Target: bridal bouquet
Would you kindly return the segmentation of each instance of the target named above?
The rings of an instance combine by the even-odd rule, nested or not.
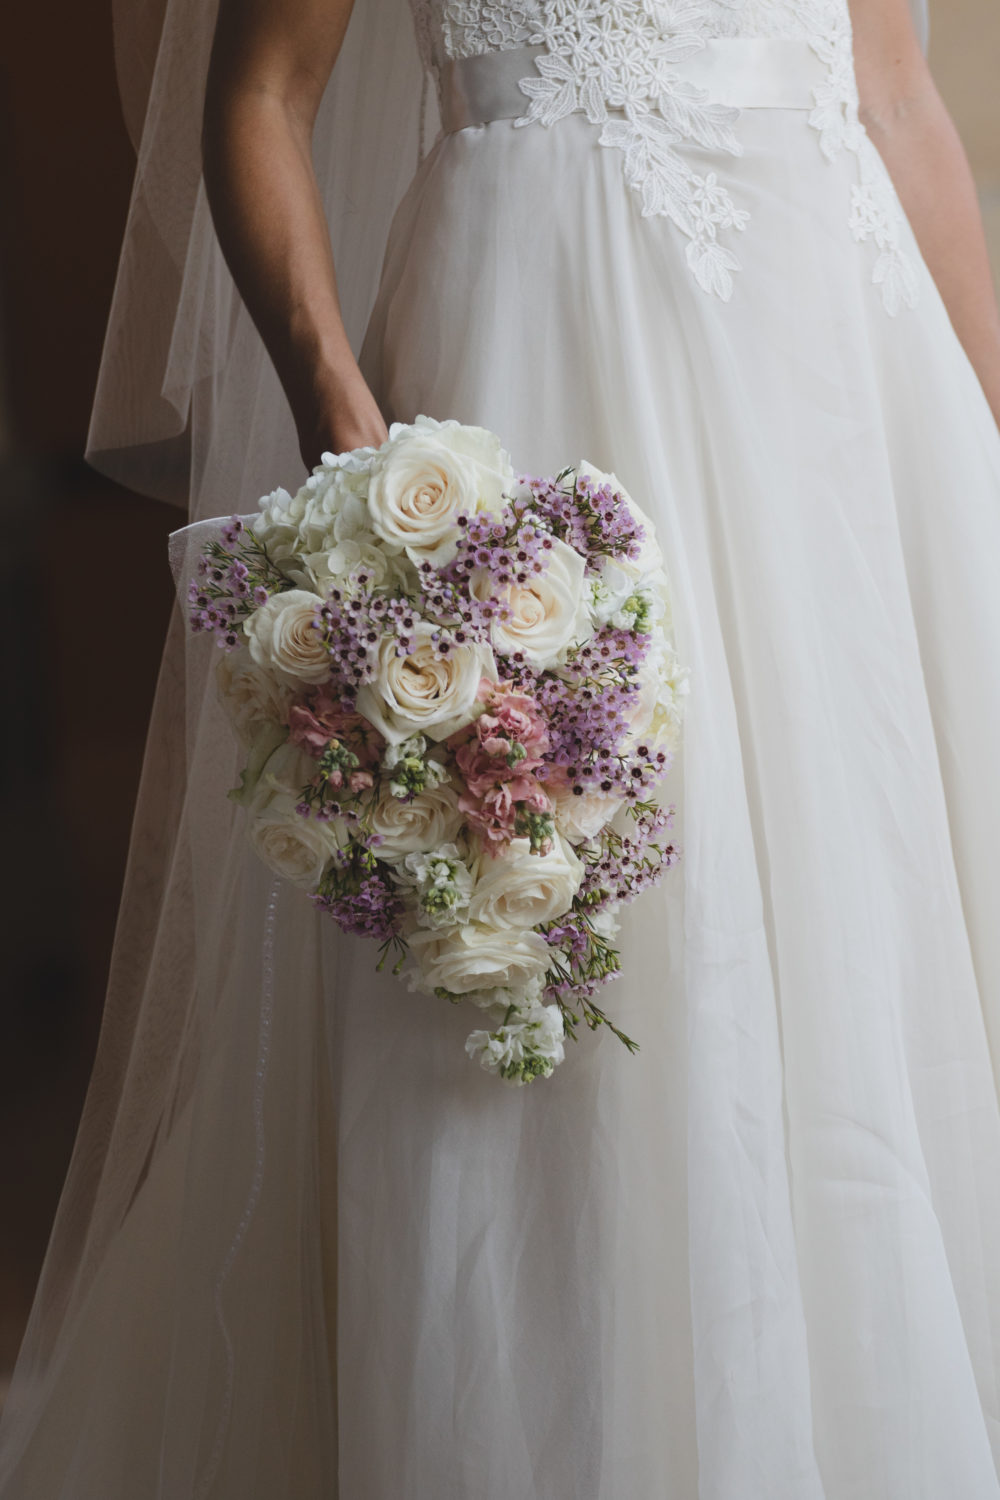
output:
[[[636,1046],[598,1006],[599,987],[620,972],[616,914],[622,904],[659,879],[680,855],[667,837],[674,813],[654,796],[678,743],[688,676],[672,648],[668,584],[651,523],[616,479],[583,462],[546,479],[515,474],[497,436],[481,428],[419,416],[413,424],[394,423],[383,446],[327,455],[294,496],[281,488],[263,499],[257,517],[233,517],[202,555],[189,592],[192,629],[213,632],[226,653],[217,664],[222,699],[248,757],[240,786],[229,794],[248,809],[251,844],[270,868],[304,888],[344,931],[373,938],[415,989],[479,1006],[488,1022],[465,1045],[487,1070],[514,1084],[551,1074],[579,1023],[609,1026],[632,1051]]]

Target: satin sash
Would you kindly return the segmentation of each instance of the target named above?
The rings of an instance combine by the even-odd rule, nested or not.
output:
[[[701,49],[670,66],[680,79],[705,89],[713,102],[739,108],[813,109],[816,101],[812,91],[826,79],[827,69],[806,40],[766,38],[723,38],[709,40]],[[542,46],[527,46],[447,61],[440,72],[442,126],[446,133],[495,120],[520,117],[528,110],[529,98],[518,86],[520,79],[536,75],[533,59],[547,50]]]

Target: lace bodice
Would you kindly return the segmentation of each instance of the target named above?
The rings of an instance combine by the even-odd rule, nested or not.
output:
[[[832,16],[847,19],[846,0],[553,0],[438,0],[412,0],[424,36],[431,40],[427,60],[437,62],[530,44],[549,29],[575,36],[586,49],[595,28],[618,43],[622,38],[647,36],[651,40],[695,33],[703,39],[734,37],[809,38],[829,31]]]
[[[808,117],[828,161],[847,149],[856,155],[858,172],[847,219],[856,240],[873,242],[876,253],[872,276],[890,314],[916,301],[915,268],[898,246],[902,212],[883,164],[859,121],[848,0],[410,0],[425,68],[436,77],[450,61],[527,47],[535,49],[520,84],[526,110],[513,124],[551,126],[570,112],[581,111],[600,129],[600,144],[620,149],[626,178],[640,196],[643,214],[668,216],[687,239],[687,261],[702,290],[729,300],[740,263],[733,246],[751,218],[738,201],[738,179],[724,184],[716,171],[700,171],[684,150],[688,144],[740,156],[739,110],[714,101],[706,89],[692,85],[678,73],[678,63],[713,41],[741,37],[803,41],[824,65],[823,81],[812,90],[815,104]]]

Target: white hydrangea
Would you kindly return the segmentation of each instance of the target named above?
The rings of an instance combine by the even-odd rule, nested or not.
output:
[[[377,585],[410,587],[414,581],[412,567],[401,551],[378,538],[372,529],[367,499],[368,474],[345,467],[312,477],[322,479],[308,501],[301,529],[301,552],[317,588],[324,592],[334,584],[344,582],[357,568],[364,568]]]
[[[370,463],[374,449],[339,455],[328,453],[294,496],[279,488],[261,502],[261,512],[253,528],[272,559],[301,585],[324,595],[333,584],[345,582],[356,569],[365,568],[376,585],[412,587],[415,582],[414,569],[400,549],[386,544],[373,533],[367,501]]]
[[[513,1017],[494,1031],[474,1031],[466,1040],[466,1051],[486,1071],[515,1086],[522,1086],[537,1077],[548,1077],[565,1058],[563,1016],[558,1006],[535,1003],[528,1009],[515,1012]]]
[[[640,671],[635,711],[631,716],[630,739],[636,742],[644,739],[655,749],[673,751],[679,743],[686,705],[685,701],[690,691],[690,669],[681,664],[672,644],[664,639],[655,642]]]
[[[265,549],[270,559],[301,587],[313,589],[313,582],[307,570],[301,567],[299,557],[301,550],[299,530],[305,512],[309,492],[304,485],[293,495],[281,486],[260,501],[260,513],[250,522],[250,527]]]

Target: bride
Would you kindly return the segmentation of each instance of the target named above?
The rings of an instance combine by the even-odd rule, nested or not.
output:
[[[667,783],[683,858],[661,887],[627,909],[615,1010],[641,1051],[587,1034],[551,1080],[508,1091],[463,1060],[464,1017],[371,972],[371,954],[255,861],[227,792],[239,761],[213,688],[211,648],[175,618],[163,656],[95,1075],[0,1436],[1,1500],[829,1500],[1000,1500],[1000,875],[1000,590],[1000,329],[969,172],[902,1],[777,0],[410,0],[323,0],[222,0],[210,66],[211,8],[169,0],[123,13],[118,42],[139,167],[91,433],[91,460],[148,492],[189,500],[193,526],[175,532],[171,557],[182,585],[206,518],[252,509],[264,491],[421,413],[490,427],[525,472],[550,473],[582,457],[616,474],[654,519],[671,578],[678,655],[692,670],[683,746]]]

